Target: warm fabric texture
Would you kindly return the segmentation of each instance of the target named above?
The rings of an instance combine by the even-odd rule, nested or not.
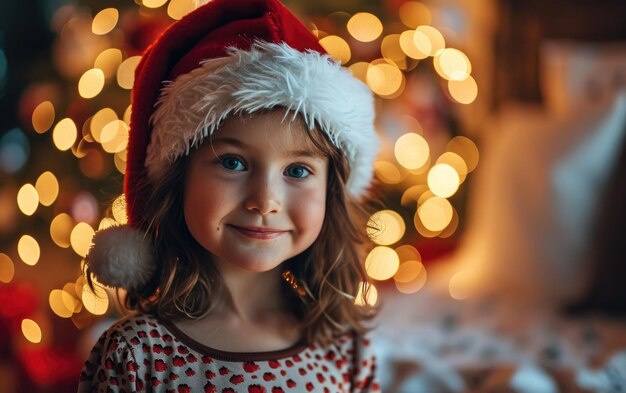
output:
[[[380,388],[375,376],[376,360],[372,354],[369,342],[352,334],[340,335],[331,345],[324,347],[317,345],[298,345],[282,351],[259,353],[236,353],[219,351],[202,345],[184,334],[171,323],[165,323],[149,315],[139,315],[121,321],[113,326],[100,337],[86,362],[80,378],[79,393],[97,392],[216,392],[274,393],[285,392],[379,392]]]

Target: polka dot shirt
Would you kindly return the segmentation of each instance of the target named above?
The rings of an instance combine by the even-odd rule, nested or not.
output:
[[[328,346],[299,344],[281,351],[254,353],[225,352],[204,346],[183,333],[173,324],[148,315],[137,315],[116,323],[100,337],[85,364],[80,376],[78,393],[97,392],[220,392],[273,393],[292,392],[381,392],[375,376],[376,363],[368,340],[351,333],[340,336]]]

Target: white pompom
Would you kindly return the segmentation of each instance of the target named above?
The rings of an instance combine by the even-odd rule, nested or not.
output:
[[[86,259],[90,270],[99,282],[107,286],[129,289],[139,289],[149,281],[155,269],[151,243],[144,233],[127,225],[115,226],[98,231],[93,238],[93,244]]]

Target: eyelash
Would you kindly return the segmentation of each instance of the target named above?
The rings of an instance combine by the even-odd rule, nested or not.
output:
[[[243,159],[237,156],[231,155],[220,156],[218,161],[221,166],[226,169],[230,171],[237,172],[247,169],[247,167]],[[313,174],[313,173],[309,168],[304,165],[300,164],[292,164],[284,172],[287,176],[297,180],[305,179],[306,178]],[[301,169],[307,172],[304,176],[297,177],[299,176],[291,176],[286,173],[294,168]],[[235,160],[244,168],[230,168],[225,165],[226,160]]]

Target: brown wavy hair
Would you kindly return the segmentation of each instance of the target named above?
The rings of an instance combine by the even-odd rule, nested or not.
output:
[[[367,323],[375,314],[376,310],[366,304],[365,297],[370,288],[362,263],[367,244],[366,227],[369,215],[366,207],[353,199],[346,191],[346,182],[350,172],[347,160],[341,151],[328,140],[325,134],[316,128],[306,133],[311,143],[329,160],[325,218],[319,236],[309,249],[282,264],[283,268],[292,272],[298,285],[306,291],[304,296],[298,295],[287,282],[284,286],[284,295],[290,300],[291,310],[302,324],[303,338],[310,342],[327,342],[335,335],[351,330],[361,333],[367,331]],[[162,178],[154,184],[144,184],[150,191],[150,196],[146,202],[144,220],[138,224],[139,229],[144,230],[154,244],[154,260],[158,261],[157,269],[148,285],[137,291],[129,291],[124,299],[124,304],[128,309],[151,313],[166,319],[199,318],[206,317],[227,294],[220,275],[214,265],[205,263],[208,252],[191,235],[186,225],[183,214],[184,184],[190,156],[183,156],[170,166]],[[355,304],[356,296],[361,293],[360,305]]]

